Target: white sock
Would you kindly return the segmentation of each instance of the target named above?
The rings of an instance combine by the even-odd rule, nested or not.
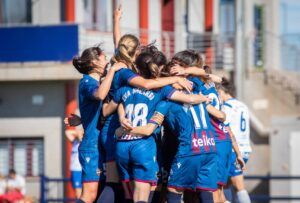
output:
[[[242,191],[237,192],[237,198],[239,203],[251,203],[251,202],[248,192],[246,190],[242,190]]]

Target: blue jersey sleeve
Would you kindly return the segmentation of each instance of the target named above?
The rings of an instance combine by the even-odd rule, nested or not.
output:
[[[168,86],[164,86],[163,89],[162,87],[160,91],[162,99],[170,99],[175,91],[176,91],[176,89],[169,85],[166,85]]]
[[[157,125],[161,125],[156,121],[154,121],[156,120],[152,118],[155,118],[156,115],[165,116],[167,115],[170,107],[170,103],[166,101],[162,101],[160,102],[156,105],[156,108],[154,113],[152,117],[149,122],[150,123],[156,124]]]
[[[84,96],[90,99],[96,99],[95,94],[95,93],[98,89],[99,88],[99,84],[95,83],[86,83],[84,86]]]
[[[125,88],[121,88],[117,90],[113,97],[113,101],[118,104],[122,102],[123,89]]]
[[[134,78],[139,76],[136,74],[131,70],[127,68],[125,68],[121,69],[119,72],[118,70],[119,75],[118,73],[119,77],[118,80],[119,81],[121,85],[120,86],[130,85],[129,84],[129,82]]]
[[[204,85],[204,84],[199,78],[195,77],[188,77],[188,81],[189,79],[192,83],[193,81],[193,91],[198,92],[200,92],[204,89],[202,89]]]

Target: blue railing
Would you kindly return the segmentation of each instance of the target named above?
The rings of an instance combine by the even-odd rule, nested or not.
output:
[[[48,183],[52,182],[61,183],[65,183],[71,181],[71,179],[69,178],[49,178],[43,175],[41,175],[40,178],[40,190],[41,192],[40,197],[40,201],[41,203],[52,202],[75,202],[75,199],[63,198],[65,197],[59,198],[49,198],[47,197],[48,189]]]
[[[74,202],[75,200],[76,199],[62,198],[64,197],[58,198],[48,198],[47,196],[48,188],[47,184],[52,182],[63,183],[69,182],[71,180],[68,178],[49,178],[43,175],[41,175],[41,185],[40,183],[41,190],[40,201],[41,203],[52,202]],[[258,202],[279,201],[281,201],[300,200],[300,196],[290,197],[292,196],[278,196],[262,195],[250,194],[250,197],[252,201]],[[269,175],[265,176],[261,176],[247,175],[249,176],[245,176],[245,179],[250,181],[253,180],[260,180],[264,181],[277,180],[300,180],[300,176],[271,176]]]
[[[300,196],[290,197],[292,196],[279,196],[261,195],[251,195],[250,193],[250,197],[252,201],[261,202],[276,201],[295,200],[300,200]],[[262,176],[256,175],[258,176],[252,175],[245,176],[246,181],[247,180],[260,180],[264,181],[277,180],[300,180],[300,176],[279,176],[281,175],[275,176],[269,176],[271,175]]]

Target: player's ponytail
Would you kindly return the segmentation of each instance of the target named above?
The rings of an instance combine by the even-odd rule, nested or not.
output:
[[[92,61],[94,60],[98,60],[100,55],[102,54],[102,51],[100,47],[98,46],[94,46],[96,47],[92,47],[88,48],[83,51],[81,56],[77,56],[73,58],[72,62],[73,66],[77,69],[77,71],[83,74],[87,74],[94,69]]]
[[[136,60],[136,64],[139,70],[139,74],[143,77],[147,79],[150,79],[159,77],[160,74],[159,65],[156,63],[154,55],[153,55],[149,53],[145,52],[140,54],[139,55]]]
[[[112,62],[114,63],[118,62],[122,62],[126,64],[127,66],[135,72],[138,73],[138,69],[137,71],[134,61],[135,63],[135,59],[138,48],[140,44],[139,40],[136,36],[129,34],[127,34],[122,36],[119,42],[118,47],[115,54],[112,58]]]

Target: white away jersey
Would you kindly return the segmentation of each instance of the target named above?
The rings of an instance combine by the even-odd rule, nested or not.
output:
[[[224,101],[223,109],[226,115],[226,118],[225,125],[230,127],[236,139],[240,150],[242,154],[251,152],[252,150],[250,144],[250,133],[249,116],[249,112],[247,106],[243,103],[239,101],[236,99],[230,99],[225,102]]]

